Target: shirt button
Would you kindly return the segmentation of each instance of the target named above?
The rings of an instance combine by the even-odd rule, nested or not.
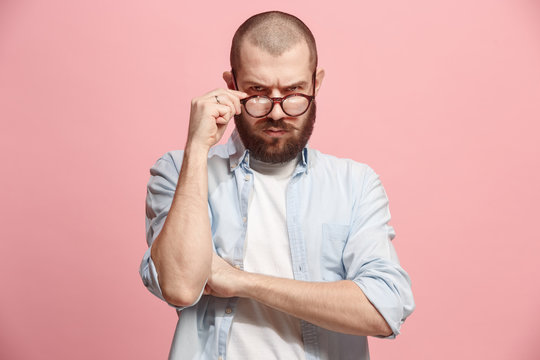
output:
[[[225,310],[225,313],[228,314],[232,313],[232,309],[229,307],[228,306]]]
[[[243,217],[242,219],[244,223],[245,222],[247,221],[247,217]]]
[[[244,181],[249,181],[250,177],[250,175],[245,175],[244,179],[246,180]]]
[[[241,265],[239,264],[237,264],[233,266],[237,269],[241,269]]]
[[[220,356],[219,355],[218,360],[223,360],[223,358],[224,357]]]

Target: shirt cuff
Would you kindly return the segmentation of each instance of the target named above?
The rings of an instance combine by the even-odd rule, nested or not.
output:
[[[408,281],[408,277],[405,273],[405,277],[399,280],[395,283],[391,282],[383,277],[362,276],[352,280],[363,292],[368,299],[383,317],[393,332],[390,336],[374,336],[381,338],[392,339],[399,335],[401,326],[407,317],[411,314],[415,307],[414,302]],[[400,282],[407,282],[407,284],[400,284]]]

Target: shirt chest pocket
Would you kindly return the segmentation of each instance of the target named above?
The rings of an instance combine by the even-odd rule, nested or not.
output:
[[[321,274],[324,281],[335,281],[345,279],[346,277],[345,269],[343,263],[343,252],[348,236],[350,226],[346,225],[323,223],[322,228],[321,257]]]

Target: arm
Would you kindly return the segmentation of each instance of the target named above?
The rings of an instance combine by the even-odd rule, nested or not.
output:
[[[362,183],[357,194],[348,239],[344,249],[342,259],[346,272],[346,280],[334,282],[306,282],[246,273],[231,267],[222,259],[214,255],[211,275],[206,288],[208,294],[225,297],[232,296],[249,297],[267,305],[328,329],[351,334],[395,337],[406,317],[412,313],[414,305],[408,274],[401,268],[391,241],[394,236],[393,228],[389,226],[390,216],[387,197],[377,176],[371,169],[367,169],[364,174]]]
[[[208,276],[212,252],[210,226],[207,203],[207,171],[206,167],[207,157],[204,148],[191,148],[187,146],[185,151],[179,178],[170,209],[162,229],[152,245],[151,252],[151,257],[159,277],[159,281],[163,296],[168,303],[180,306],[187,306],[195,302]]]
[[[239,99],[245,96],[242,92],[219,89],[192,100],[188,137],[182,164],[172,202],[161,231],[151,245],[151,259],[159,276],[159,284],[164,299],[170,304],[178,306],[188,306],[196,302],[208,278],[211,266],[212,254],[211,229],[208,211],[207,158],[209,149],[221,139],[228,123],[235,113],[240,113]],[[216,95],[220,101],[216,102]]]
[[[208,294],[221,297],[228,297],[235,296],[251,298],[266,305],[329,330],[356,335],[375,335],[388,336],[393,333],[391,329],[378,311],[369,301],[357,285],[348,280],[333,282],[309,282],[280,278],[245,272],[232,267],[218,256],[214,255],[212,273],[205,291]]]

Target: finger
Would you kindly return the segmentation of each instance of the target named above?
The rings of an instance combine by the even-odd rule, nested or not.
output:
[[[231,109],[232,114],[238,113],[239,108],[240,104],[238,98],[235,96],[230,96],[230,94],[225,93],[221,93],[214,96],[214,101],[217,102],[219,101],[219,104],[229,106]],[[237,99],[236,103],[238,104],[235,104],[235,98]]]
[[[229,90],[229,94],[232,95],[231,97],[235,107],[236,113],[236,114],[240,114],[242,109],[240,99],[246,98],[249,95],[245,93],[232,90]]]
[[[223,89],[217,88],[219,89],[215,89],[208,93],[209,94],[213,95],[217,95],[218,93],[222,93],[223,91],[231,93],[231,94],[240,98],[243,98],[248,96],[248,94],[242,91],[235,90],[229,89]]]
[[[221,93],[215,96],[217,96],[221,103],[225,102],[231,106],[235,114],[240,114],[241,112],[241,106],[240,99],[246,97],[244,96],[240,97],[238,94],[234,93],[230,90],[229,91]]]
[[[222,117],[218,117],[217,119],[216,117],[216,124],[223,125],[227,125],[230,120],[230,119],[228,120]]]
[[[240,114],[241,112],[241,106],[240,99],[242,99],[248,97],[248,94],[244,92],[235,90],[227,89],[216,89],[208,93],[208,95],[213,97],[218,96],[218,97],[221,103],[221,96],[227,96],[227,97],[234,105],[235,106],[236,114]]]
[[[250,95],[244,92],[233,90],[228,90],[228,94],[232,95],[232,99],[235,105],[236,109],[236,114],[240,114],[242,110],[242,108],[240,100],[248,97]]]
[[[215,119],[216,123],[216,124],[220,124],[225,125],[231,120],[233,116],[233,112],[229,106],[223,105],[217,105],[217,104],[212,108],[211,112],[212,111],[210,115]]]
[[[229,89],[226,90],[240,97],[241,98],[247,97],[248,95],[248,94],[242,91],[235,90]]]

